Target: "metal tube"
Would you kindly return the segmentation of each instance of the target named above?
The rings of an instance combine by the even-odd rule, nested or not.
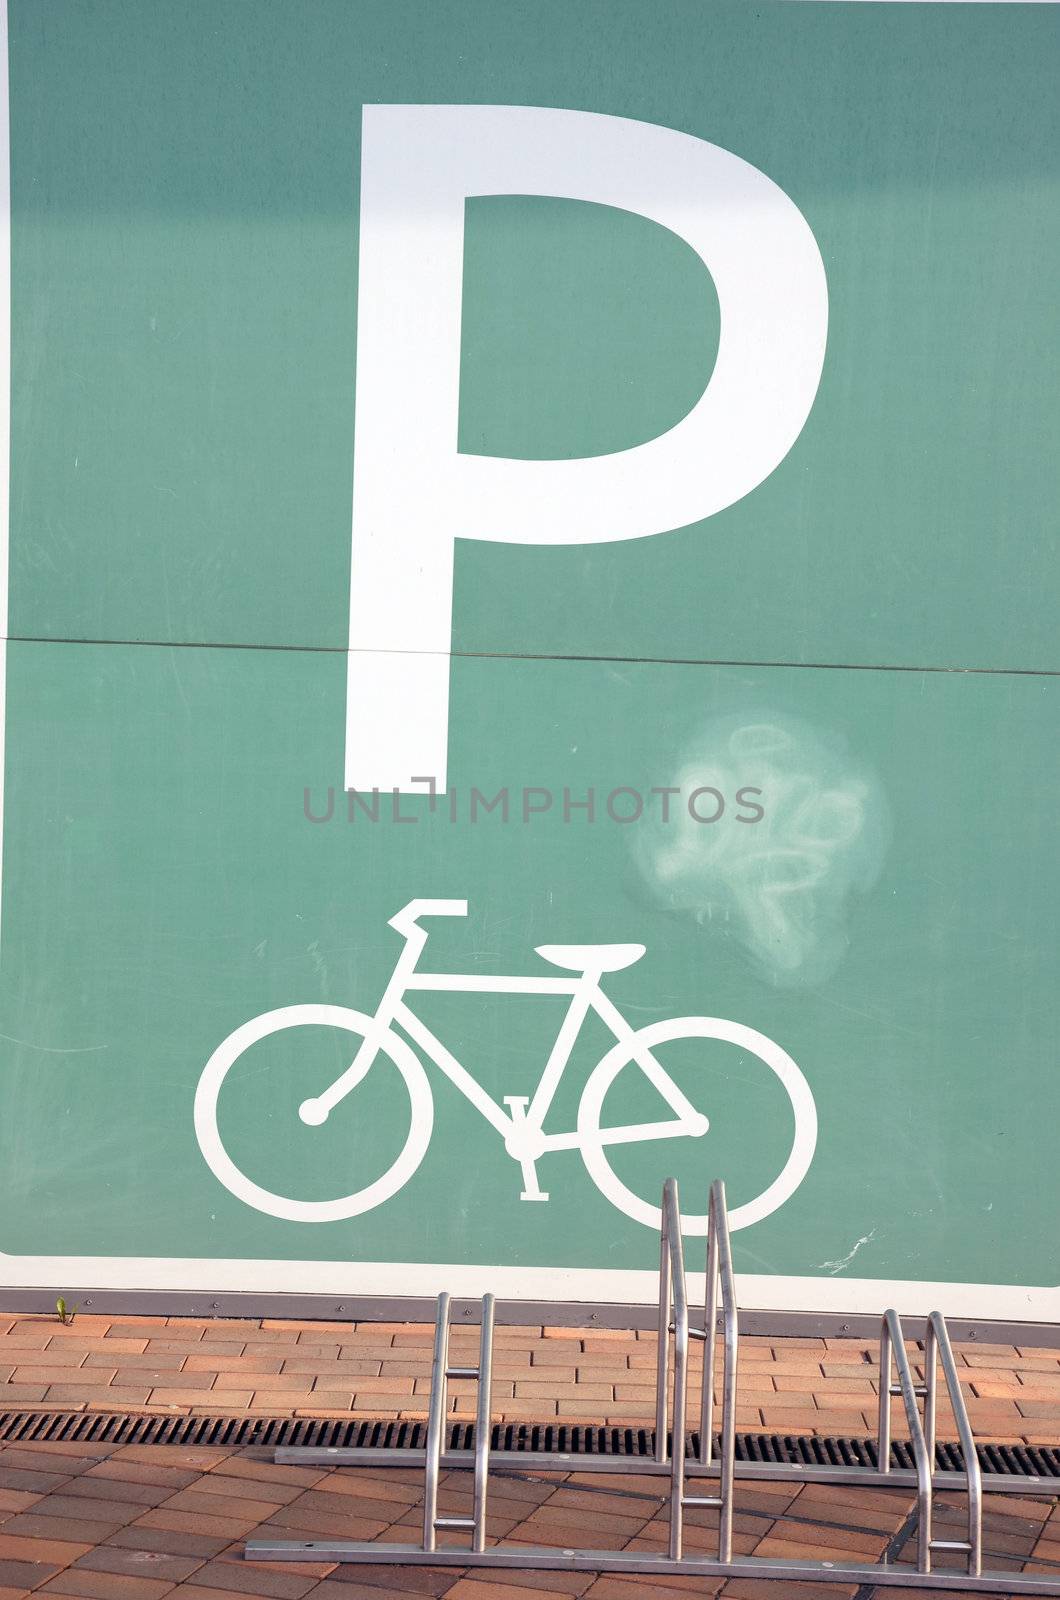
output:
[[[712,1185],[708,1221],[708,1238],[706,1272],[706,1287],[704,1311],[704,1332],[705,1336],[701,1398],[699,1462],[705,1466],[710,1465],[713,1459],[714,1385],[717,1333],[718,1263],[717,1231],[713,1209],[713,1189]]]
[[[659,1299],[657,1345],[656,1390],[655,1462],[663,1466],[668,1460],[667,1439],[669,1374],[669,1337],[672,1285],[670,1262],[670,1246],[667,1215],[667,1193],[670,1180],[664,1183],[660,1240]]]
[[[925,1575],[931,1571],[932,1518],[932,1470],[904,1340],[904,1334],[897,1312],[892,1309],[886,1312],[885,1319],[891,1350],[891,1357],[896,1367],[916,1465],[918,1506],[918,1571]],[[881,1388],[890,1386],[890,1366],[885,1377],[881,1372]]]
[[[851,1487],[875,1487],[916,1488],[915,1469],[892,1468],[886,1475],[871,1467],[799,1462],[737,1461],[734,1475],[738,1481],[830,1484]],[[596,1475],[635,1473],[639,1475],[669,1476],[669,1463],[657,1464],[653,1457],[539,1451],[491,1451],[492,1469],[519,1472],[590,1472]],[[426,1452],[420,1447],[395,1449],[383,1445],[355,1447],[290,1446],[277,1448],[273,1458],[278,1465],[365,1466],[376,1470],[422,1468]],[[983,1475],[983,1493],[1007,1495],[1056,1495],[1056,1479],[1037,1475],[990,1473]],[[943,1468],[933,1475],[935,1492],[961,1492],[966,1482],[963,1472]],[[442,1451],[441,1466],[444,1470],[468,1470],[474,1466],[474,1450],[456,1449]],[[685,1479],[707,1480],[719,1476],[717,1460],[704,1469],[695,1456],[686,1460]]]
[[[633,1573],[650,1583],[653,1578],[669,1576],[807,1582],[843,1583],[851,1587],[913,1589],[918,1595],[925,1589],[996,1594],[1006,1600],[1025,1595],[1060,1597],[1060,1579],[1050,1571],[990,1571],[976,1578],[954,1571],[933,1572],[927,1584],[914,1567],[898,1563],[780,1559],[736,1555],[730,1564],[692,1554],[677,1563],[655,1551],[571,1549],[555,1547],[495,1546],[480,1554],[450,1545],[429,1553],[417,1545],[354,1543],[326,1539],[313,1541],[249,1541],[244,1549],[248,1561],[349,1563],[491,1569],[495,1571],[533,1570],[596,1573]],[[778,1600],[789,1591],[777,1590]]]
[[[928,1318],[929,1337],[936,1347],[958,1429],[965,1469],[968,1503],[968,1575],[979,1577],[982,1569],[982,1474],[974,1438],[944,1318],[936,1311]]]
[[[669,1552],[670,1560],[680,1560],[682,1553],[685,1480],[685,1441],[688,1373],[689,1321],[678,1194],[676,1180],[667,1179],[664,1189],[663,1202],[664,1230],[667,1236],[674,1314],[675,1349],[672,1430]]]
[[[450,1295],[443,1292],[438,1297],[425,1455],[425,1485],[423,1531],[423,1549],[432,1553],[436,1548],[437,1503],[442,1439],[447,1409],[447,1377],[450,1306]]]
[[[890,1455],[891,1447],[891,1408],[890,1399],[891,1351],[890,1330],[886,1314],[881,1323],[879,1363],[879,1386],[877,1452],[877,1466],[881,1473],[888,1474],[891,1469]]]
[[[491,1293],[482,1298],[480,1345],[475,1433],[474,1490],[474,1505],[472,1550],[478,1554],[485,1549],[487,1492],[491,1430],[491,1394],[495,1299]]]
[[[723,1404],[720,1472],[719,1561],[731,1561],[735,1465],[735,1440],[738,1364],[738,1316],[724,1183],[715,1179],[710,1194],[710,1232],[716,1244],[724,1324]]]
[[[924,1352],[924,1431],[929,1460],[934,1468],[936,1453],[937,1415],[937,1376],[938,1344],[936,1331],[930,1316],[925,1330]]]

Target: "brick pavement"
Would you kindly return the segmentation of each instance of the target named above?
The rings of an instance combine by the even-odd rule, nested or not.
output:
[[[407,1468],[348,1472],[276,1466],[265,1452],[73,1445],[0,1445],[0,1600],[39,1594],[106,1600],[234,1600],[239,1597],[381,1600],[389,1594],[472,1600],[548,1600],[562,1594],[594,1600],[641,1600],[676,1589],[737,1600],[830,1600],[854,1594],[849,1587],[511,1571],[498,1581],[475,1571],[255,1566],[242,1560],[243,1541],[254,1534],[286,1538],[416,1539],[421,1474]],[[406,1323],[199,1322],[185,1319],[78,1316],[66,1327],[53,1317],[0,1317],[0,1360],[5,1408],[424,1418],[433,1330]],[[653,1333],[500,1326],[496,1332],[493,1413],[501,1418],[650,1424],[653,1417]],[[873,1431],[877,1384],[874,1348],[849,1339],[747,1339],[741,1342],[739,1427],[823,1434]],[[666,1510],[659,1480],[579,1474],[553,1479],[524,1472],[493,1477],[489,1537],[560,1546],[665,1548]],[[875,1557],[904,1530],[908,1542],[910,1499],[906,1491],[854,1491],[822,1486],[739,1485],[734,1533],[737,1552],[805,1558]],[[968,1345],[957,1352],[973,1422],[979,1437],[1060,1443],[1060,1350]],[[1054,1498],[990,1499],[986,1516],[988,1566],[1033,1564],[1060,1576],[1060,1511]],[[439,1501],[445,1513],[468,1509],[469,1475],[447,1474]],[[713,1513],[689,1512],[688,1549],[712,1549]],[[454,1362],[475,1362],[477,1330],[455,1326]],[[475,1386],[453,1382],[453,1414],[471,1417]],[[959,1532],[959,1506],[942,1497],[936,1533]],[[945,1407],[939,1434],[954,1434]]]
[[[500,1581],[460,1570],[253,1566],[240,1559],[247,1536],[415,1539],[421,1475],[410,1469],[336,1471],[276,1466],[264,1451],[60,1444],[0,1446],[0,1600],[40,1594],[83,1600],[247,1600],[384,1600],[384,1596],[446,1596],[450,1600],[553,1600],[560,1594],[595,1600],[641,1600],[673,1590],[745,1600],[850,1600],[844,1586],[511,1572]],[[424,1417],[433,1330],[426,1325],[124,1318],[81,1315],[68,1327],[44,1316],[0,1317],[0,1356],[6,1408]],[[493,1414],[508,1419],[651,1423],[653,1413],[654,1336],[587,1329],[497,1328]],[[873,1347],[849,1340],[749,1338],[741,1342],[740,1427],[821,1434],[872,1431],[877,1380]],[[490,1537],[563,1546],[664,1548],[667,1515],[658,1479],[584,1474],[548,1479],[523,1471],[491,1479]],[[735,1542],[738,1552],[840,1559],[852,1552],[872,1560],[908,1525],[912,1498],[904,1491],[739,1485]],[[980,1437],[1056,1444],[1060,1439],[1060,1350],[977,1345],[956,1352],[974,1424]],[[989,1498],[986,1521],[988,1566],[1031,1564],[1060,1575],[1060,1511],[1054,1498]],[[469,1475],[447,1474],[441,1490],[441,1511],[467,1511]],[[713,1513],[692,1511],[688,1518],[688,1549],[710,1549]],[[460,1326],[453,1331],[454,1361],[474,1360],[476,1329]],[[960,1507],[942,1498],[936,1532],[958,1534]],[[453,1383],[453,1414],[470,1417],[474,1386]],[[953,1431],[944,1410],[939,1434]]]
[[[240,1600],[383,1600],[387,1597],[445,1597],[449,1600],[557,1600],[558,1595],[598,1600],[650,1600],[650,1596],[686,1593],[736,1600],[853,1600],[870,1600],[875,1590],[836,1585],[513,1571],[498,1579],[461,1569],[255,1565],[242,1559],[247,1537],[416,1540],[420,1516],[420,1473],[407,1469],[341,1471],[276,1466],[264,1451],[63,1444],[0,1447],[0,1600],[24,1600],[29,1595],[85,1600]],[[668,1530],[660,1482],[644,1476],[615,1479],[591,1474],[546,1479],[531,1473],[505,1473],[492,1477],[487,1531],[491,1540],[562,1547],[663,1549]],[[909,1559],[910,1496],[906,1491],[855,1490],[821,1486],[739,1485],[734,1530],[736,1552],[778,1557],[875,1560],[889,1544],[894,1559]],[[1053,1499],[989,1497],[984,1520],[985,1565],[1060,1573],[1060,1509]],[[468,1512],[470,1474],[443,1474],[439,1506],[443,1515]],[[689,1551],[713,1549],[714,1512],[689,1511],[686,1532]],[[952,1538],[960,1533],[960,1507],[943,1496],[938,1507],[936,1532]]]
[[[433,1333],[429,1325],[413,1324],[117,1318],[80,1314],[66,1327],[53,1316],[0,1317],[0,1380],[4,1408],[45,1407],[80,1410],[243,1413],[285,1416],[377,1416],[419,1419],[425,1417]],[[499,1326],[495,1346],[493,1412],[500,1419],[651,1424],[654,1406],[655,1335],[604,1330]],[[741,1338],[738,1426],[742,1429],[827,1434],[873,1432],[878,1384],[875,1347],[852,1339]],[[1060,1350],[977,1344],[956,1351],[973,1427],[980,1439],[1050,1444],[1060,1443]],[[478,1330],[458,1325],[451,1336],[455,1360],[474,1360]],[[473,1415],[474,1384],[453,1381],[450,1404],[456,1417]],[[942,1406],[939,1434],[953,1436],[951,1417]],[[914,1366],[921,1352],[910,1346]]]

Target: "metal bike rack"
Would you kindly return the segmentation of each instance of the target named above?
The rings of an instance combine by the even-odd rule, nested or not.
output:
[[[435,1551],[437,1531],[470,1531],[472,1552],[484,1552],[490,1430],[490,1399],[494,1321],[494,1296],[483,1297],[482,1306],[479,1366],[475,1368],[449,1366],[450,1296],[444,1293],[439,1296],[437,1315],[425,1454],[425,1480],[423,1549]],[[471,1517],[439,1517],[437,1513],[438,1486],[441,1467],[441,1443],[447,1415],[448,1382],[450,1378],[472,1379],[478,1382],[474,1459],[474,1490],[473,1513]]]
[[[698,1465],[707,1470],[713,1463],[713,1381],[716,1362],[718,1288],[720,1282],[724,1322],[724,1349],[722,1427],[717,1495],[689,1495],[684,1491],[687,1474],[686,1449],[673,1448],[671,1466],[669,1555],[674,1562],[682,1558],[683,1511],[688,1507],[719,1510],[718,1558],[722,1563],[731,1560],[735,1445],[735,1412],[738,1345],[738,1317],[723,1183],[716,1181],[710,1191],[706,1299],[702,1327],[690,1327],[677,1187],[674,1179],[667,1179],[663,1194],[660,1264],[660,1312],[657,1367],[656,1462],[665,1465],[668,1449],[669,1369],[670,1333],[674,1335],[672,1434],[675,1445],[686,1438],[689,1340],[704,1341],[704,1364],[701,1395]]]
[[[248,1560],[552,1570],[837,1582],[884,1587],[969,1591],[1008,1595],[1060,1596],[1060,1574],[982,1571],[983,1491],[1034,1493],[1034,1480],[982,1473],[944,1319],[935,1311],[928,1319],[923,1384],[915,1383],[898,1314],[888,1309],[881,1324],[879,1422],[876,1467],[836,1467],[812,1464],[735,1461],[739,1324],[724,1185],[716,1180],[710,1187],[705,1305],[701,1325],[691,1324],[676,1180],[667,1179],[662,1196],[655,1446],[653,1458],[491,1450],[490,1394],[495,1303],[489,1294],[482,1301],[479,1366],[457,1368],[449,1364],[450,1296],[439,1295],[425,1448],[397,1453],[368,1448],[287,1447],[276,1451],[276,1462],[300,1465],[424,1465],[423,1539],[419,1545],[336,1541],[248,1541],[244,1553]],[[915,1487],[917,1498],[917,1558],[915,1564],[780,1560],[732,1554],[732,1533],[736,1478],[762,1482],[833,1482],[865,1487]],[[669,1479],[669,1538],[667,1553],[487,1545],[485,1525],[489,1470],[654,1474]],[[476,1379],[478,1386],[473,1449],[443,1450],[450,1378]],[[959,1432],[963,1471],[938,1471],[934,1462],[939,1368]],[[934,1494],[954,1487],[967,1495],[967,1539],[947,1540],[933,1538]],[[438,1517],[438,1488],[441,1469],[473,1469],[473,1515]],[[717,1556],[685,1555],[682,1522],[688,1508],[718,1511]],[[690,1341],[704,1343],[698,1447],[693,1453],[686,1437]],[[891,1400],[902,1398],[915,1464],[914,1471],[891,1467]],[[720,1322],[722,1341],[720,1435],[715,1446],[714,1388]],[[965,1571],[935,1569],[932,1556],[944,1552],[964,1555]],[[718,1485],[714,1493],[688,1493],[687,1483],[698,1478]],[[468,1544],[438,1544],[438,1533],[467,1533]]]
[[[981,1573],[982,1531],[982,1473],[945,1323],[939,1312],[930,1313],[925,1344],[925,1384],[915,1385],[909,1365],[900,1319],[894,1310],[886,1312],[881,1330],[878,1453],[884,1472],[888,1471],[890,1452],[891,1397],[899,1394],[902,1398],[916,1464],[918,1504],[918,1563],[921,1573],[930,1573],[932,1552],[947,1551],[966,1554],[968,1575],[978,1577]],[[968,1513],[968,1537],[966,1541],[937,1540],[932,1537],[934,1480],[932,1471],[936,1442],[937,1373],[940,1363],[961,1442]],[[917,1402],[921,1398],[925,1401],[923,1422]],[[898,1370],[898,1383],[890,1381],[893,1368]]]

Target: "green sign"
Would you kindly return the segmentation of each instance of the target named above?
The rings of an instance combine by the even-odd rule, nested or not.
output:
[[[280,3],[10,2],[10,510],[2,914],[2,1278],[7,1284],[376,1294],[483,1293],[540,1299],[651,1299],[662,1178],[677,1175],[690,1234],[704,1232],[708,1180],[726,1179],[743,1304],[792,1309],[923,1310],[1024,1319],[1060,1317],[1057,1130],[1055,522],[1057,465],[1058,8],[1050,5],[739,3]]]

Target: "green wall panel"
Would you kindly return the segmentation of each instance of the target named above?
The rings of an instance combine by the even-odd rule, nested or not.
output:
[[[817,1103],[821,1135],[811,1171],[785,1207],[735,1237],[740,1270],[799,1276],[831,1269],[862,1239],[857,1276],[1049,1284],[1056,1274],[1057,1165],[1041,1163],[1041,1134],[1057,1113],[1049,936],[1056,934],[1054,682],[1015,677],[523,662],[460,662],[455,681],[458,735],[452,800],[400,799],[399,813],[311,820],[326,815],[331,753],[326,720],[316,715],[342,688],[338,658],[318,653],[12,645],[7,734],[21,758],[8,777],[8,832],[21,846],[8,860],[4,906],[8,1108],[0,1133],[3,1170],[14,1173],[0,1246],[9,1253],[650,1267],[655,1240],[597,1193],[574,1150],[550,1154],[540,1165],[548,1205],[521,1203],[519,1170],[496,1133],[432,1066],[435,1131],[422,1167],[390,1201],[360,1217],[312,1226],[267,1216],[235,1199],[205,1167],[191,1126],[195,1085],[212,1050],[237,1026],[278,1006],[323,1003],[374,1011],[402,943],[386,920],[415,895],[468,898],[469,918],[433,921],[423,968],[471,975],[549,973],[532,946],[549,941],[640,941],[648,953],[604,987],[636,1025],[694,1013],[740,1020],[780,1043],[801,1066]],[[253,1180],[296,1199],[332,1199],[375,1176],[400,1151],[410,1107],[393,1069],[364,1084],[324,1128],[302,1125],[296,1108],[347,1066],[333,1032],[294,1029],[247,1052],[221,1095],[221,1132]],[[791,1136],[791,1108],[776,1082],[732,1045],[671,1061],[714,1124],[707,1136],[622,1151],[618,1171],[652,1198],[672,1166],[692,1189],[706,1167],[725,1176],[737,1205],[775,1176]],[[421,1015],[496,1098],[533,1091],[563,1012],[553,997],[419,996]],[[696,825],[676,799],[667,824],[651,787],[712,785],[731,797],[740,779],[762,788],[763,819],[740,825],[732,803],[717,823]],[[579,1093],[609,1040],[589,1025],[567,1071],[551,1127],[572,1127]],[[653,1112],[634,1068],[612,1088],[614,1113]],[[638,823],[611,821],[605,799],[616,788],[639,790],[647,805]],[[514,815],[471,813],[465,775],[491,797],[508,785]],[[522,787],[554,789],[554,810],[519,821]],[[561,810],[564,785],[580,801],[594,788],[598,814]],[[1027,750],[1049,757],[1026,782]]]
[[[830,284],[830,346],[817,404],[795,450],[755,493],[718,516],[666,538],[586,550],[468,544],[459,548],[454,643],[459,650],[749,660],[1042,668],[1049,665],[1049,580],[1057,490],[1056,299],[1044,263],[1057,257],[1056,7],[771,4],[559,5],[272,3],[33,5],[14,0],[11,17],[14,333],[12,632],[26,636],[346,646],[356,326],[358,176],[361,102],[481,102],[566,106],[660,123],[707,139],[759,166],[795,200],[818,238]],[[529,457],[617,450],[668,427],[696,398],[712,371],[718,309],[709,276],[681,242],[652,225],[582,204],[504,199],[468,206],[460,447]]]
[[[1056,943],[1058,320],[1057,6],[597,0],[582,4],[99,0],[11,1],[11,471],[2,930],[0,1279],[10,1284],[435,1292],[443,1267],[474,1292],[646,1298],[656,1243],[647,1223],[612,1203],[582,1159],[578,1104],[614,1036],[589,1018],[561,1078],[546,1130],[570,1135],[536,1166],[548,1202],[521,1199],[526,1179],[502,1138],[438,1068],[379,1063],[321,1125],[300,1117],[350,1065],[358,1042],[330,1012],[249,1045],[218,1089],[222,1149],[247,1182],[284,1199],[284,1216],[239,1196],[204,1156],[196,1087],[232,1032],[280,1007],[376,1011],[403,945],[388,920],[412,899],[468,900],[468,917],[429,919],[422,965],[480,987],[410,996],[408,1002],[494,1100],[533,1095],[564,1011],[559,994],[489,992],[501,974],[562,981],[534,947],[559,942],[647,947],[601,985],[635,1029],[702,1015],[750,1028],[796,1063],[817,1114],[802,1181],[734,1236],[750,1304],[864,1310],[931,1299],[970,1315],[1060,1317]],[[524,544],[456,539],[446,796],[404,795],[347,818],[344,774],[355,443],[373,435],[354,393],[378,326],[358,306],[365,107],[548,107],[659,126],[732,153],[777,184],[810,229],[827,277],[828,341],[816,398],[789,451],[753,490],[706,519],[617,542],[555,543],[547,515]],[[687,239],[631,207],[514,188],[467,197],[459,286],[459,388],[446,448],[536,469],[631,451],[681,426],[724,365],[732,302]],[[688,1193],[724,1175],[733,1207],[753,1207],[809,1124],[746,1037],[660,1044],[667,1071],[711,1123],[705,1134],[610,1147],[614,1180],[651,1203],[671,1170]],[[434,1109],[429,1148],[395,1191],[354,1216],[294,1213],[368,1188],[400,1160],[427,1082]],[[381,726],[405,716],[384,657],[438,650],[395,634],[357,680]],[[626,1066],[603,1099],[604,1125],[658,1121],[659,1091]],[[432,207],[408,216],[408,255],[433,260]],[[431,383],[414,366],[393,380],[413,419]],[[449,524],[431,499],[405,571]]]

